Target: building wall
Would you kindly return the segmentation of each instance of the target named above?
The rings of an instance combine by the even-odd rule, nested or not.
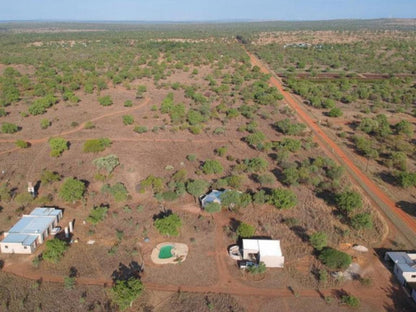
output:
[[[403,272],[403,276],[406,281],[409,282],[416,282],[416,272]]]
[[[35,248],[35,243],[34,243],[30,246],[23,246],[22,244],[18,243],[0,243],[0,248],[2,253],[7,253],[26,254],[30,254],[34,252]]]
[[[397,265],[395,265],[394,268],[394,272],[396,277],[399,281],[400,285],[403,285],[405,281],[404,276],[403,278],[403,273]]]

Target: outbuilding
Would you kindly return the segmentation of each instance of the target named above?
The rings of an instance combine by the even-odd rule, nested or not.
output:
[[[284,264],[284,257],[281,250],[280,244],[280,240],[260,239],[242,239],[242,259],[249,260],[258,263],[263,262],[266,267],[275,268],[283,268]]]
[[[8,231],[4,233],[4,238],[0,243],[0,251],[3,253],[7,253],[30,254],[34,252],[38,246],[43,243],[46,238],[50,235],[53,228],[56,227],[59,221],[62,217],[62,210],[53,208],[39,207],[33,210],[29,215],[23,215],[21,219]]]

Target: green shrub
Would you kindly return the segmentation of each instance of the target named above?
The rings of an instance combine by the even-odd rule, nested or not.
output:
[[[100,139],[95,139],[87,140],[84,144],[83,148],[83,152],[89,153],[87,152],[95,153],[103,151],[108,147],[111,145],[111,140],[107,138],[98,138]]]
[[[257,265],[255,265],[247,267],[246,271],[253,275],[265,273],[267,269],[264,263],[262,262],[261,262]]]
[[[225,146],[223,146],[215,150],[215,152],[218,156],[222,157],[226,155],[228,148]]]
[[[306,128],[306,125],[302,123],[293,123],[287,118],[282,120],[275,123],[275,125],[278,130],[279,131],[284,134],[291,135],[298,135],[303,132]]]
[[[50,146],[51,150],[50,155],[53,157],[58,157],[66,150],[68,150],[68,141],[65,140],[65,139],[58,137],[54,137],[56,138],[50,138],[48,142]]]
[[[359,298],[356,297],[351,295],[345,295],[341,297],[341,302],[352,308],[358,308],[360,306],[360,302]]]
[[[131,277],[127,280],[117,280],[114,285],[109,292],[110,297],[114,303],[118,306],[118,308],[122,311],[132,306],[133,301],[137,299],[141,294],[144,288],[143,284],[138,278]]]
[[[7,115],[6,111],[2,108],[0,108],[0,117],[3,117]]]
[[[343,115],[343,113],[341,109],[337,107],[334,108],[333,108],[328,112],[328,116],[331,117],[339,117]]]
[[[266,185],[270,185],[274,183],[275,183],[276,180],[274,175],[272,174],[265,174],[256,177],[257,182],[261,184],[262,186]]]
[[[395,175],[396,179],[401,187],[406,188],[416,186],[416,173],[412,172],[401,171]]]
[[[337,250],[330,247],[325,247],[327,248],[324,248],[319,256],[319,259],[327,266],[332,269],[336,269],[337,270],[341,269],[345,269],[351,264],[352,260],[351,256],[343,252]]]
[[[60,181],[61,178],[59,174],[55,172],[50,171],[45,169],[45,170],[42,171],[41,178],[41,183],[45,185],[48,184],[58,181]]]
[[[58,263],[67,248],[67,244],[63,241],[60,240],[56,238],[54,238],[54,239],[46,241],[46,246],[45,250],[42,255],[43,259],[49,262],[56,263]]]
[[[69,202],[73,202],[82,198],[86,189],[84,182],[81,181],[74,178],[66,178],[61,186],[60,190],[59,191],[59,196],[65,201]]]
[[[162,199],[166,201],[172,201],[177,199],[178,198],[178,194],[176,192],[172,191],[167,191],[162,193]]]
[[[119,182],[118,182],[112,186],[108,185],[110,184],[103,185],[102,189],[100,190],[104,193],[108,193],[112,195],[115,201],[120,202],[125,201],[128,199],[128,195],[129,195],[127,190],[123,183]]]
[[[93,160],[93,163],[99,170],[102,169],[106,170],[109,175],[119,164],[120,164],[119,159],[116,155],[110,155],[98,158],[97,158]]]
[[[147,187],[151,187],[154,193],[158,193],[163,191],[164,186],[164,182],[163,178],[152,176],[154,175],[149,175],[148,177],[141,182],[140,187],[141,190]]]
[[[190,154],[186,156],[187,160],[192,162],[196,160],[197,156],[194,154]]]
[[[12,134],[17,132],[19,129],[20,128],[16,125],[11,123],[5,122],[2,125],[2,133]]]
[[[354,210],[362,207],[362,202],[361,195],[358,193],[354,191],[346,191],[344,192],[336,195],[335,201],[336,201],[337,208],[341,210],[343,212],[348,214],[352,212]]]
[[[186,188],[187,192],[196,198],[197,198],[202,195],[205,194],[208,189],[209,184],[207,181],[203,180],[194,180],[192,181],[188,181],[186,184]]]
[[[14,199],[16,203],[18,203],[20,205],[25,206],[32,202],[33,200],[33,198],[31,194],[27,192],[23,192],[23,193],[18,194]]]
[[[28,142],[21,140],[17,140],[15,143],[17,147],[22,148],[26,148],[30,147],[30,144]]]
[[[249,224],[241,222],[238,227],[236,231],[237,235],[241,238],[249,238],[255,235],[255,227]]]
[[[221,205],[219,203],[213,202],[209,202],[211,203],[206,204],[204,208],[204,210],[208,212],[209,213],[213,213],[220,212],[221,210]]]
[[[244,163],[247,167],[247,171],[250,172],[261,172],[265,171],[268,167],[268,162],[264,159],[260,157],[255,157],[257,158],[247,159],[244,162]]]
[[[109,207],[105,205],[102,205],[98,206],[94,206],[89,215],[87,218],[87,222],[91,223],[91,224],[95,225],[102,221],[106,218]]]
[[[105,95],[107,96],[100,97],[98,100],[100,104],[100,105],[105,106],[109,106],[113,104],[113,101],[109,95]]]
[[[134,123],[134,119],[132,115],[124,115],[122,116],[123,124],[126,125],[130,125]]]
[[[64,279],[64,285],[65,289],[73,289],[75,286],[75,277],[71,277],[65,276]]]
[[[350,219],[350,222],[351,226],[355,229],[371,229],[373,226],[372,217],[370,213],[361,213],[357,214]]]
[[[145,133],[148,131],[147,127],[145,126],[136,126],[134,129],[135,132],[140,134]]]
[[[175,214],[170,215],[159,218],[154,221],[154,225],[162,235],[173,236],[178,236],[179,234],[179,229],[182,225],[179,216]]]
[[[47,119],[42,119],[40,123],[41,130],[42,129],[47,129],[51,124],[49,120]]]
[[[91,129],[95,128],[95,126],[91,121],[87,121],[84,126],[84,129]]]
[[[327,234],[324,232],[316,232],[309,236],[309,238],[310,242],[313,248],[319,251],[320,251],[325,247],[327,246]]]
[[[132,101],[130,100],[126,100],[124,103],[124,107],[132,107],[133,105]]]
[[[223,168],[220,162],[216,160],[209,160],[209,159],[205,161],[202,167],[203,172],[206,174],[219,174],[223,172]]]
[[[268,202],[273,205],[277,208],[280,209],[289,209],[297,205],[297,199],[296,194],[292,191],[288,189],[274,189],[269,197]]]

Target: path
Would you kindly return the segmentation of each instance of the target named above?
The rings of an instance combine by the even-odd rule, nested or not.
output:
[[[289,92],[285,91],[282,84],[264,64],[256,57],[247,51],[253,66],[256,65],[260,68],[262,72],[272,75],[270,79],[270,84],[278,88],[286,101],[296,112],[301,120],[309,126],[316,136],[318,143],[327,153],[331,158],[335,159],[342,164],[353,179],[363,190],[379,207],[379,211],[389,219],[394,224],[397,229],[408,241],[414,248],[416,244],[415,236],[416,232],[416,221],[404,211],[397,207],[394,201],[390,198],[372,181],[349,159],[344,151],[329,137],[292,96]]]

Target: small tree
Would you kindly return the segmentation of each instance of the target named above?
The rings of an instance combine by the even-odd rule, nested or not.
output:
[[[58,157],[66,150],[68,150],[68,141],[64,139],[59,137],[54,137],[56,138],[51,138],[49,139],[49,143],[51,150],[50,155],[53,157]]]
[[[66,178],[63,183],[61,187],[59,192],[59,196],[64,200],[68,202],[73,202],[82,198],[85,191],[85,184],[81,181],[78,180],[74,178]]]
[[[249,224],[242,222],[241,222],[238,227],[236,231],[237,235],[241,238],[248,238],[252,237],[255,233],[255,227]]]
[[[297,198],[295,193],[288,189],[274,189],[269,197],[269,203],[275,206],[276,208],[281,209],[289,209],[293,207],[297,204]]]
[[[56,238],[53,239],[46,242],[46,248],[44,252],[43,253],[43,259],[49,262],[56,263],[60,260],[64,253],[67,248],[67,244],[63,241]]]
[[[219,203],[214,202],[210,202],[205,205],[204,210],[209,213],[213,213],[220,212],[222,207],[221,206]]]
[[[5,122],[2,125],[2,133],[12,134],[18,131],[19,129],[20,128],[16,125],[11,123]]]
[[[186,188],[187,192],[193,196],[194,196],[195,199],[204,194],[205,194],[208,188],[209,184],[207,181],[203,180],[195,180],[191,181],[188,181],[186,184]]]
[[[30,147],[30,144],[27,142],[23,140],[17,140],[15,143],[17,147],[22,148],[26,148]]]
[[[106,218],[109,207],[105,205],[101,205],[99,206],[95,206],[91,211],[87,219],[87,221],[94,225],[95,225],[102,221]]]
[[[326,233],[322,232],[314,232],[309,238],[312,247],[319,251],[320,251],[325,247],[327,246],[327,237]]]
[[[331,117],[339,117],[343,115],[343,113],[341,109],[337,107],[334,108],[333,108],[328,112],[328,116]]]
[[[126,125],[130,125],[134,123],[134,119],[132,115],[124,115],[122,116],[123,124]]]
[[[101,138],[97,139],[94,139],[88,140],[84,143],[83,150],[84,152],[88,152],[97,153],[105,150],[105,148],[109,147],[111,144],[111,140],[107,138]]]
[[[116,155],[111,154],[111,155],[106,156],[94,159],[93,162],[93,163],[98,169],[102,169],[106,170],[109,175],[119,164],[120,164],[119,159]]]
[[[113,302],[122,310],[124,310],[132,306],[132,303],[140,296],[142,291],[143,291],[144,287],[141,281],[136,278],[132,277],[127,280],[117,280],[114,285],[109,292]]]
[[[173,236],[178,236],[179,234],[179,229],[181,226],[181,221],[178,215],[174,214],[169,215],[155,220],[154,223],[155,226],[162,235]]]
[[[60,181],[61,177],[60,176],[57,172],[53,172],[45,169],[45,170],[42,171],[41,178],[41,183],[44,184],[49,184],[55,182]]]
[[[113,101],[109,95],[105,95],[107,96],[100,97],[98,100],[100,104],[100,105],[105,106],[109,106],[113,104]]]
[[[351,225],[354,229],[370,229],[373,227],[372,218],[370,213],[359,213],[352,217],[350,221]]]
[[[202,167],[203,172],[206,174],[219,174],[223,172],[223,168],[220,162],[216,160],[208,160],[207,159]]]
[[[326,247],[321,253],[318,258],[326,265],[330,268],[333,269],[345,269],[350,265],[352,261],[351,256],[343,252],[337,250],[330,247]]]
[[[352,308],[358,308],[360,306],[360,302],[359,298],[356,297],[351,295],[345,295],[341,297],[341,302]]]
[[[252,274],[257,275],[255,274],[260,274],[264,273],[267,269],[264,263],[265,262],[261,262],[257,265],[254,265],[247,267],[246,271]]]
[[[336,196],[336,204],[338,208],[339,209],[343,212],[348,214],[352,212],[354,210],[362,207],[362,202],[361,195],[358,193],[354,191],[346,191],[342,193],[341,193]]]

